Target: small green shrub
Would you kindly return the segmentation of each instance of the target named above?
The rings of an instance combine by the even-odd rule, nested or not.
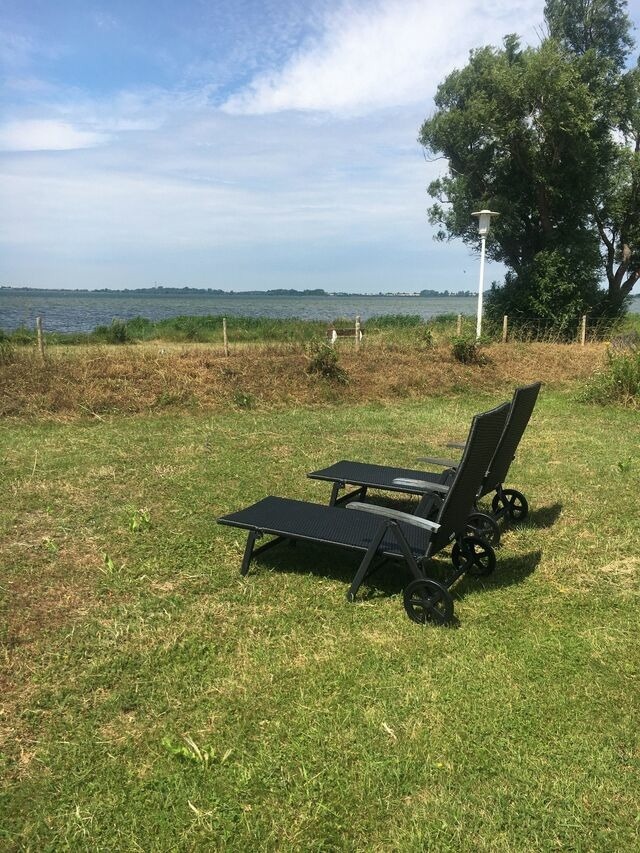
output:
[[[614,403],[633,408],[640,408],[640,345],[633,343],[626,348],[609,348],[606,353],[604,367],[601,372],[597,373],[587,385],[580,399],[604,405]]]
[[[0,364],[3,365],[9,364],[13,361],[15,353],[11,340],[0,329]]]
[[[193,393],[186,390],[179,390],[174,392],[167,390],[159,393],[156,397],[152,405],[159,408],[174,406],[188,406],[197,404],[197,398]]]
[[[419,343],[422,347],[426,349],[432,349],[435,345],[435,340],[434,335],[432,329],[425,325],[420,329],[419,338]]]
[[[141,316],[137,316],[126,321],[127,330],[129,335],[132,340],[149,340],[153,339],[156,333],[155,324],[150,320]]]
[[[36,332],[23,325],[14,330],[10,337],[13,344],[20,345],[26,345],[33,344],[36,340]]]
[[[95,331],[96,337],[110,344],[123,344],[131,342],[132,338],[126,321],[113,319],[110,326],[98,326]]]
[[[255,399],[253,395],[247,392],[238,389],[233,392],[233,404],[242,409],[251,409],[255,407]]]
[[[449,312],[451,313],[444,313],[433,316],[426,321],[428,325],[441,331],[446,331],[457,324],[457,314]]]
[[[185,341],[192,342],[202,342],[206,340],[205,330],[201,327],[196,318],[190,318],[184,325],[182,329]]]
[[[457,336],[452,339],[452,353],[455,360],[465,364],[481,364],[485,363],[485,359],[481,353],[482,341],[477,339],[463,336]]]
[[[136,533],[146,530],[151,526],[151,521],[149,511],[145,509],[135,509],[130,516],[128,525],[131,532]]]
[[[153,405],[159,407],[169,406],[178,403],[180,399],[179,395],[172,394],[168,392],[164,391],[157,395]]]
[[[327,380],[342,384],[348,384],[348,375],[344,369],[339,365],[338,355],[334,348],[327,343],[323,342],[315,342],[309,345],[307,354],[308,362],[306,370],[307,374],[317,374]]]

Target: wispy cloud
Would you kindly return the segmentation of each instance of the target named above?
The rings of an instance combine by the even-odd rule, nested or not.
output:
[[[134,244],[158,251],[172,244],[195,249],[211,249],[229,242],[258,246],[286,240],[366,241],[391,230],[418,233],[423,231],[424,183],[429,180],[431,168],[420,158],[417,145],[398,146],[395,135],[400,124],[410,140],[413,129],[411,120],[399,115],[393,128],[371,119],[361,131],[377,145],[363,145],[350,128],[306,121],[284,122],[280,116],[263,117],[259,137],[253,134],[254,118],[205,115],[197,112],[166,125],[164,134],[144,131],[132,134],[124,141],[88,151],[70,151],[53,163],[46,152],[21,159],[8,159],[0,171],[0,207],[13,213],[3,229],[4,240],[20,243],[25,236],[47,252],[67,245],[78,250],[109,240],[111,245],[126,246]]]
[[[18,69],[29,63],[35,52],[34,44],[31,39],[24,35],[6,30],[0,31],[0,64],[4,65],[8,68]]]
[[[437,83],[452,67],[465,61],[469,49],[480,44],[499,41],[504,27],[526,34],[540,18],[540,3],[536,0],[499,0],[491,4],[480,4],[475,0],[457,0],[446,5],[439,0],[386,0],[375,4],[346,5],[326,15],[322,32],[289,59],[282,68],[259,73],[246,88],[227,99],[222,108],[229,113],[262,114],[287,110],[310,110],[360,114],[371,110],[424,101],[432,95]]]
[[[51,151],[89,148],[123,140],[129,134],[158,131],[167,126],[179,125],[186,114],[190,118],[197,112],[204,114],[211,111],[211,86],[202,86],[196,89],[171,90],[149,87],[125,90],[98,98],[72,88],[55,87],[38,80],[12,81],[13,91],[23,95],[23,103],[13,110],[11,119],[0,122],[0,151]]]
[[[92,147],[105,142],[107,138],[104,134],[78,128],[67,122],[52,120],[25,120],[9,122],[0,127],[0,150],[9,151],[58,151],[79,149]]]

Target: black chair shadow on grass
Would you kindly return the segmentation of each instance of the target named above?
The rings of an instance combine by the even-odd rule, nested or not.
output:
[[[563,504],[557,501],[556,503],[533,510],[530,510],[528,517],[519,526],[526,528],[546,529],[553,526],[560,516],[563,508]]]
[[[534,573],[542,559],[542,551],[538,549],[533,551],[515,555],[511,557],[501,557],[497,562],[495,571],[487,576],[473,579],[463,576],[457,586],[456,591],[458,598],[464,598],[467,592],[482,590],[488,592],[492,589],[503,589],[521,583],[528,577]]]
[[[281,547],[276,554],[269,550],[255,560],[255,569],[313,576],[343,583],[349,582],[358,563],[358,556],[343,554],[341,560],[335,561],[335,553],[331,546],[306,543],[299,546]],[[537,550],[498,559],[494,572],[484,577],[469,577],[465,574],[451,590],[457,600],[462,600],[468,592],[489,591],[493,588],[504,588],[520,583],[535,571],[541,560],[542,552]],[[403,564],[388,558],[380,558],[364,581],[359,597],[360,601],[369,601],[379,598],[387,598],[402,594],[404,588],[412,576]],[[429,575],[435,579],[444,579],[450,571],[450,560],[445,552],[428,562]]]
[[[284,544],[275,551],[268,551],[255,558],[253,572],[274,571],[295,575],[316,577],[348,585],[358,567],[360,560],[357,554],[342,553],[337,561],[335,551],[331,546],[318,543],[301,543],[292,542]],[[365,580],[359,594],[359,599],[364,601],[379,597],[384,598],[399,594],[412,576],[404,564],[380,556],[375,562]],[[429,568],[438,564],[435,560],[429,564]]]

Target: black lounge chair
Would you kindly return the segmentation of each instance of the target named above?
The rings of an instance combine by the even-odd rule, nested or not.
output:
[[[441,490],[446,495],[433,520],[384,507],[356,502],[348,504],[348,508],[359,512],[349,512],[342,508],[270,496],[243,510],[218,518],[218,523],[249,530],[240,573],[246,576],[252,557],[283,541],[307,541],[333,545],[365,553],[346,595],[353,602],[361,584],[371,571],[375,557],[403,559],[414,579],[404,590],[404,603],[407,614],[416,622],[448,623],[453,618],[453,601],[449,589],[465,572],[477,576],[489,574],[495,566],[495,555],[490,543],[466,531],[466,522],[507,417],[509,404],[504,405],[474,417],[465,449],[452,482]],[[453,572],[442,582],[426,577],[423,563],[453,542],[452,554]],[[272,535],[274,539],[254,550],[256,540],[265,534]]]
[[[535,405],[541,384],[537,383],[515,389],[505,426],[496,447],[469,519],[469,525],[494,544],[498,544],[500,535],[497,520],[504,516],[512,520],[523,520],[528,512],[528,502],[521,492],[503,487],[511,463]],[[439,473],[343,460],[331,466],[308,474],[309,478],[333,482],[329,505],[364,499],[369,488],[421,496],[416,508],[418,514],[428,514],[443,491],[440,487],[450,485],[461,461],[434,457],[423,457],[416,461],[442,466],[444,470]],[[491,514],[480,511],[476,501],[494,491]],[[339,497],[339,493],[347,484],[357,486],[355,490]],[[450,447],[464,448],[466,444],[450,443]]]
[[[504,488],[504,483],[522,437],[530,419],[537,400],[542,383],[538,382],[515,389],[507,421],[478,496],[478,500],[494,491],[492,502],[492,510],[494,518],[506,517],[512,521],[523,520],[529,513],[528,501],[524,495],[516,489]],[[450,460],[441,460],[434,457],[424,457],[417,461],[433,464],[444,464],[451,471],[460,463]],[[450,442],[447,446],[464,449],[465,443]]]

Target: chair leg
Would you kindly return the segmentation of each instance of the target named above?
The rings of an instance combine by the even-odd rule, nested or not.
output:
[[[369,568],[387,531],[391,530],[399,545],[408,567],[414,578],[421,579],[425,577],[398,524],[394,521],[388,521],[381,526],[379,531],[373,539],[358,569],[347,594],[347,600],[354,602],[358,588],[369,573]]]
[[[362,501],[365,499],[367,491],[367,487],[365,486],[360,487],[337,498],[337,492],[334,484],[334,491],[332,494],[332,500],[334,492],[336,496],[334,504],[329,505],[340,505],[345,504],[355,499]],[[338,487],[342,488],[343,486]]]
[[[360,586],[367,575],[372,561],[376,555],[380,544],[382,541],[389,525],[386,523],[382,523],[379,532],[375,535],[354,577],[346,596],[348,601],[353,602]]]
[[[424,573],[421,569],[406,540],[399,526],[396,522],[393,522],[389,525],[400,547],[408,567],[415,579],[421,579],[425,577]]]
[[[334,506],[336,503],[340,489],[345,485],[337,481],[333,485],[329,503],[330,506]]]
[[[246,576],[248,572],[251,559],[253,554],[253,550],[256,539],[261,534],[256,530],[251,530],[248,535],[244,554],[241,566],[240,572],[242,576]]]

